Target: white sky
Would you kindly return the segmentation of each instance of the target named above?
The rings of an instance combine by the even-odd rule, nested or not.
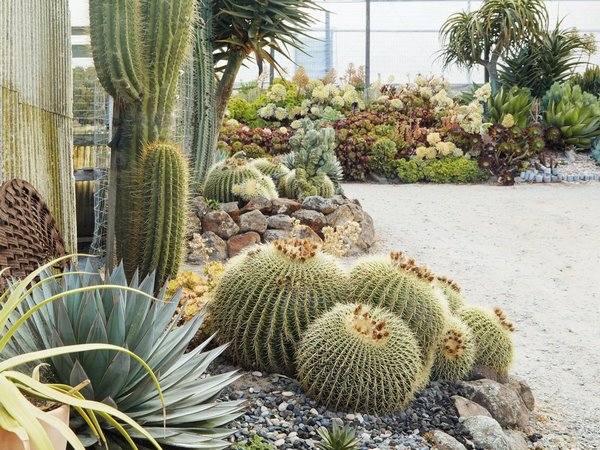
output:
[[[89,25],[88,8],[88,0],[70,0],[71,17],[71,21],[73,26],[80,26]]]

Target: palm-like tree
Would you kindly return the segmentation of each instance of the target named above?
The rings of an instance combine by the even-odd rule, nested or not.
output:
[[[449,17],[442,27],[441,32],[443,47],[441,57],[446,66],[453,63],[470,69],[476,65],[482,65],[486,71],[486,81],[490,82],[494,93],[499,89],[498,62],[505,56],[512,45],[520,40],[538,36],[546,29],[548,15],[543,0],[485,0],[480,9],[470,12],[460,12]]]

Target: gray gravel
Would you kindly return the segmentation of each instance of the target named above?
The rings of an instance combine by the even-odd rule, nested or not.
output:
[[[541,415],[545,415],[549,432],[563,433],[578,437],[580,447],[569,448],[600,449],[600,305],[600,183],[581,184],[521,185],[513,187],[482,185],[466,186],[444,185],[392,185],[348,184],[344,186],[347,196],[360,199],[365,210],[372,215],[380,241],[374,251],[404,250],[438,273],[450,276],[461,284],[470,302],[491,306],[500,305],[517,324],[516,340],[518,351],[514,372],[527,380],[535,391]]]

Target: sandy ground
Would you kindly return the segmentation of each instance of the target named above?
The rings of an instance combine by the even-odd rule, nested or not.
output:
[[[580,440],[577,448],[600,449],[600,182],[583,185],[521,185],[517,187],[432,185],[381,185],[345,184],[346,195],[360,200],[365,210],[373,216],[379,240],[376,251],[403,250],[438,273],[447,275],[458,281],[468,299],[474,303],[491,306],[501,306],[517,324],[516,342],[518,351],[514,372],[527,380],[535,391],[539,409],[565,428],[565,432]]]

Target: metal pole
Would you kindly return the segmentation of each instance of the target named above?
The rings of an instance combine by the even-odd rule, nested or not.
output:
[[[368,94],[370,83],[371,55],[371,35],[370,37],[371,29],[371,0],[365,0],[366,9],[365,34],[365,97],[368,101]]]
[[[330,12],[326,10],[325,21],[325,70],[326,73],[330,71],[333,67],[332,54],[332,36]]]

